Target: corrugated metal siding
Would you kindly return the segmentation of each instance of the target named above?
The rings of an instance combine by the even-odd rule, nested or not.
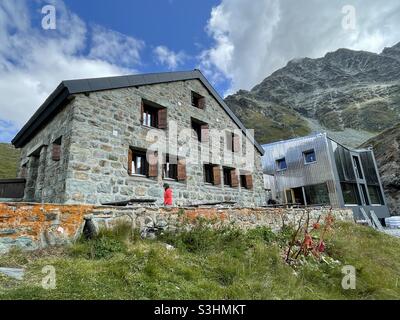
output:
[[[263,146],[265,153],[262,159],[263,163],[264,173],[275,176],[275,186],[280,199],[284,201],[284,191],[287,189],[323,183],[327,184],[331,206],[339,207],[339,201],[336,192],[334,177],[327,147],[327,139],[325,134],[318,134],[318,135],[269,144]],[[304,164],[304,159],[303,152],[308,151],[314,149],[316,156],[316,162],[309,164]],[[287,166],[287,170],[278,171],[276,167],[276,160],[285,158]]]

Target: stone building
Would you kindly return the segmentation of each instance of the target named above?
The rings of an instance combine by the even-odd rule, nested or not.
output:
[[[78,203],[99,204],[132,199],[153,199],[162,204],[163,184],[167,182],[173,188],[174,204],[181,205],[212,202],[233,201],[244,206],[257,206],[265,203],[261,159],[263,149],[228,107],[199,70],[190,71],[63,81],[49,97],[14,138],[12,142],[17,148],[21,148],[21,158],[19,176],[26,179],[24,201],[59,203]]]

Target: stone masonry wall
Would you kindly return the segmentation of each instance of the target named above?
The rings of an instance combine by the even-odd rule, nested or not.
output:
[[[168,109],[168,121],[176,121],[178,134],[183,129],[191,129],[191,117],[209,124],[210,129],[222,130],[227,129],[233,130],[238,128],[228,115],[198,80],[185,81],[159,84],[89,93],[90,95],[76,95],[74,103],[71,142],[69,153],[69,168],[66,184],[66,203],[78,203],[97,204],[134,198],[155,198],[158,204],[162,204],[163,182],[161,174],[161,164],[159,163],[157,179],[128,175],[128,147],[148,149],[152,143],[145,140],[150,128],[140,124],[142,98],[158,104]],[[254,190],[248,190],[240,187],[234,188],[204,184],[203,164],[188,164],[186,168],[187,172],[187,180],[183,182],[169,181],[174,193],[174,204],[185,205],[195,202],[226,201],[233,200],[244,206],[258,206],[265,203],[266,197],[263,187],[261,157],[255,150],[255,170],[253,174]],[[192,90],[206,97],[207,104],[204,110],[191,106],[191,94]],[[178,141],[178,147],[181,151],[189,145],[194,148],[198,148],[197,141]],[[159,130],[160,138],[170,130]],[[218,140],[221,155],[225,146]]]
[[[61,203],[65,202],[65,190],[68,168],[69,153],[68,153],[71,135],[71,130],[73,115],[74,101],[72,101],[49,122],[46,127],[37,133],[21,150],[21,155],[19,173],[19,177],[23,177],[27,179],[24,200],[27,201]],[[61,161],[54,161],[51,155],[53,142],[62,136]]]
[[[273,230],[281,229],[283,222],[287,225],[295,223],[308,211],[312,222],[320,216],[324,217],[331,211],[336,220],[354,221],[352,210],[306,209],[282,209],[260,208],[218,208],[212,207],[190,208],[139,207],[119,207],[84,205],[64,205],[21,203],[0,203],[0,253],[4,253],[14,247],[18,247],[27,250],[33,250],[49,246],[65,244],[75,240],[81,233],[86,219],[91,219],[98,228],[104,227],[108,229],[120,221],[125,221],[132,224],[132,228],[141,228],[150,221],[156,222],[161,220],[166,221],[170,230],[178,228],[183,220],[190,221],[198,217],[215,220],[223,224],[232,224],[240,228],[247,229],[265,225]]]

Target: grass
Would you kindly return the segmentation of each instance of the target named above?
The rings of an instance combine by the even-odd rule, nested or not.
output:
[[[259,228],[246,233],[232,228],[223,228],[217,231],[201,226],[189,231],[177,233],[166,233],[155,240],[141,240],[137,232],[131,232],[129,228],[121,226],[115,232],[105,231],[91,241],[81,240],[69,247],[26,253],[15,251],[0,257],[0,266],[27,268],[23,282],[0,276],[0,299],[398,299],[400,295],[400,240],[361,226],[345,223],[337,223],[327,242],[326,263],[309,258],[295,269],[283,262],[283,247],[290,238],[289,230],[276,234],[265,228]],[[357,269],[357,290],[344,290],[341,286],[342,276],[341,267],[348,264]],[[47,265],[55,266],[56,273],[56,290],[46,290],[41,287],[42,268]],[[176,248],[168,251],[166,243]]]
[[[15,149],[12,145],[5,143],[0,143],[0,179],[15,178],[17,175],[17,166],[19,161],[20,151]]]

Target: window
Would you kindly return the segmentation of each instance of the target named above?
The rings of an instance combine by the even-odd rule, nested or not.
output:
[[[204,179],[205,183],[208,183],[213,184],[214,182],[214,166],[211,164],[204,164]]]
[[[353,156],[353,161],[355,169],[357,176],[359,179],[363,179],[362,169],[361,168],[361,164],[358,156]]]
[[[187,176],[186,175],[186,163],[185,159],[176,157],[172,155],[166,154],[163,163],[163,178],[166,179],[172,179],[178,181],[182,181],[186,180]]]
[[[61,151],[62,137],[60,137],[54,141],[52,145],[52,151],[51,149],[52,159],[54,161],[60,161],[61,159]]]
[[[204,109],[205,107],[205,98],[197,93],[192,91],[191,94],[191,102],[192,106],[193,106],[200,109]]]
[[[250,189],[254,188],[253,187],[252,176],[251,174],[241,174],[240,176],[240,180],[241,188]]]
[[[304,187],[304,191],[306,199],[307,205],[326,205],[330,204],[329,194],[327,186],[324,182],[323,184],[312,185]]]
[[[224,185],[227,186],[234,187],[238,187],[239,183],[238,177],[237,174],[236,169],[232,168],[224,167],[223,170]]]
[[[157,153],[149,153],[148,157],[149,159],[147,161],[147,150],[138,149],[130,148],[128,154],[128,175],[138,175],[150,177],[158,177],[158,164]]]
[[[303,153],[304,157],[304,161],[306,164],[316,162],[316,157],[314,149],[311,150],[307,151],[306,151]]]
[[[144,152],[139,151],[135,150],[132,155],[132,169],[131,173],[134,174],[139,175],[143,175],[147,176],[148,174],[148,168],[146,158],[146,153]]]
[[[142,115],[142,119],[141,121],[142,125],[162,129],[166,129],[167,125],[167,109],[163,107],[154,105],[149,103],[150,102],[142,101],[141,111]]]
[[[281,158],[281,159],[276,160],[276,166],[278,171],[286,170],[287,168],[287,166],[285,158]]]
[[[368,186],[368,191],[370,198],[372,204],[377,205],[384,205],[384,202],[380,187],[379,186],[369,185]]]
[[[359,185],[361,186],[361,189],[365,205],[370,205],[369,199],[367,193],[366,188],[364,184]]]
[[[226,148],[228,151],[235,152],[239,152],[240,150],[240,136],[233,133],[234,132],[227,131],[226,134]]]
[[[344,202],[347,205],[361,205],[361,202],[359,193],[358,188],[356,183],[348,183],[342,182],[341,185]]]
[[[178,164],[177,157],[175,156],[166,155],[165,159],[165,163],[163,165],[163,178],[165,179],[169,179],[178,180]]]
[[[224,185],[226,186],[230,186],[232,185],[231,174],[231,170],[233,169],[229,168],[225,168],[224,166],[223,171]]]
[[[201,142],[207,142],[208,140],[208,128],[209,130],[208,124],[205,123],[199,120],[192,118],[191,123],[192,130],[193,130],[195,134],[198,141]]]

